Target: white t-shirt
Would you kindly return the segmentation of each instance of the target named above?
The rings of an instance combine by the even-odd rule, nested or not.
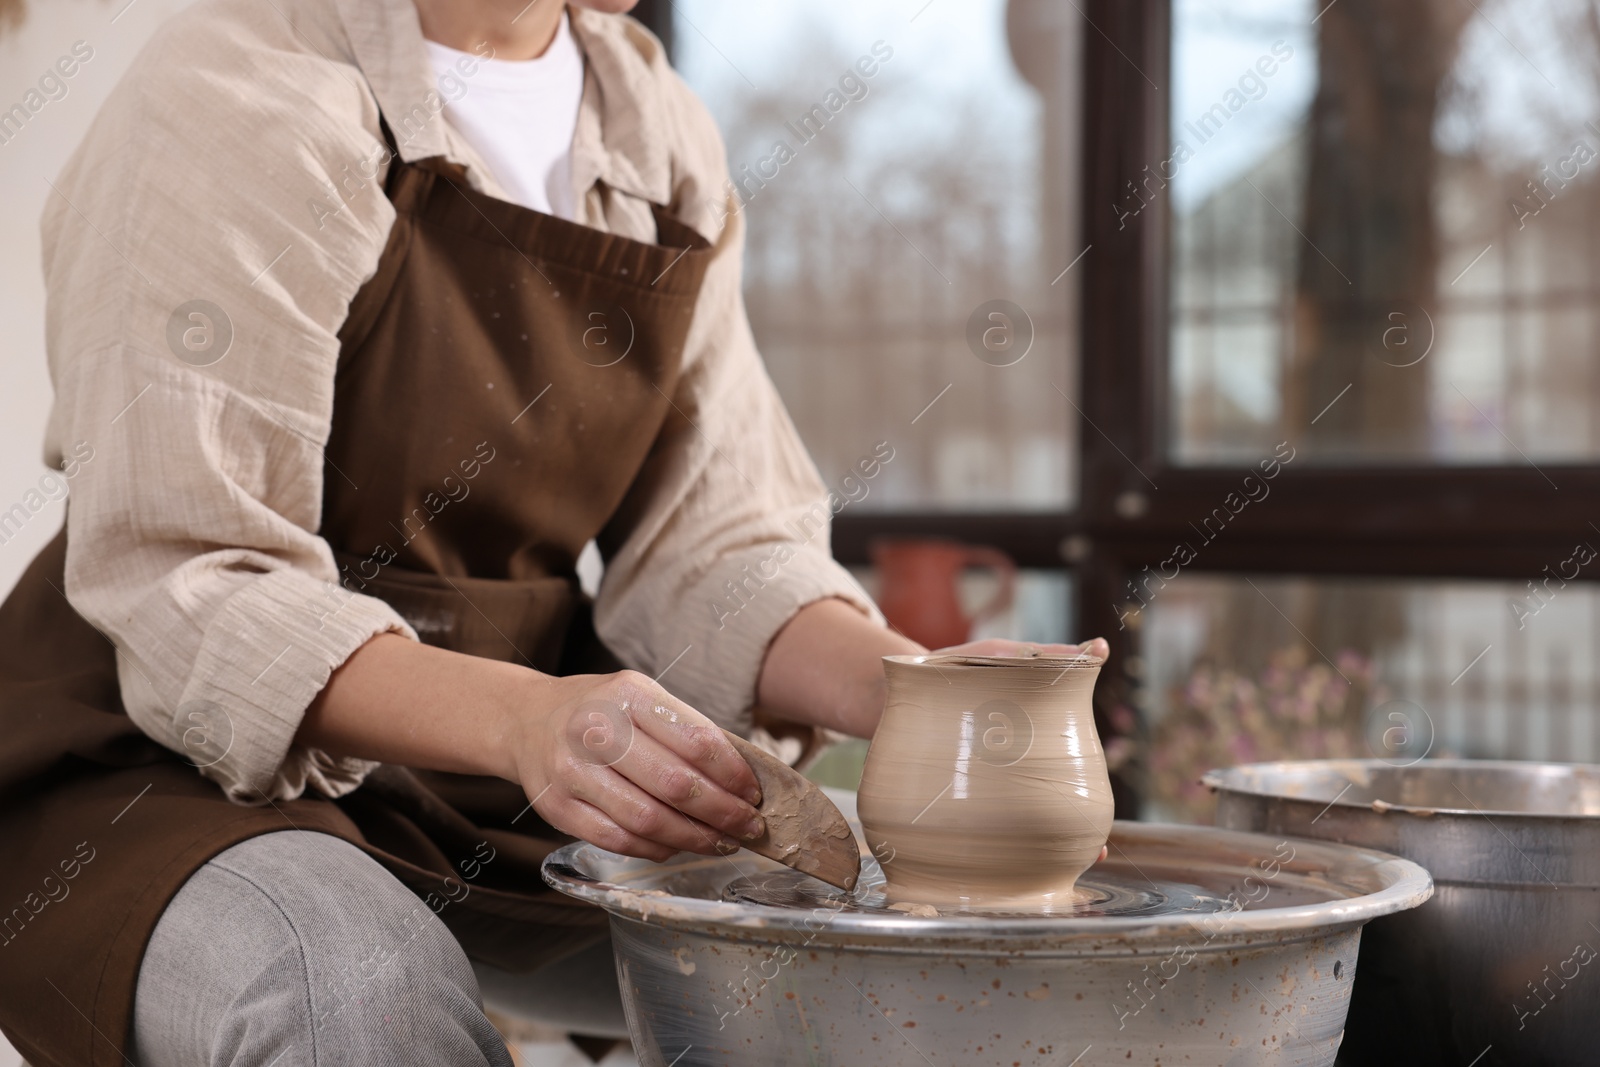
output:
[[[524,61],[485,59],[430,41],[425,42],[445,102],[444,115],[480,155],[512,201],[532,209],[571,219],[575,216],[574,194],[571,188],[571,149],[584,82],[583,58],[563,13],[555,39],[542,57]]]

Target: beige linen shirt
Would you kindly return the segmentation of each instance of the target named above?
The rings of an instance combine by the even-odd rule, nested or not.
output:
[[[504,197],[492,174],[441,114],[444,99],[472,89],[470,71],[436,85],[410,0],[201,0],[164,26],[126,74],[57,182],[43,221],[48,350],[56,397],[46,440],[47,463],[90,454],[72,473],[66,597],[116,645],[123,703],[143,731],[192,760],[239,802],[294,798],[308,786],[332,796],[352,791],[372,765],[295,744],[300,719],[333,670],[374,634],[415,632],[382,600],[338,593],[331,549],[318,533],[325,466],[340,329],[353,295],[374,273],[395,213],[384,195],[380,107],[409,161],[440,154],[465,165],[476,188]],[[828,554],[828,497],[760,362],[739,293],[744,223],[728,187],[723,147],[708,113],[667,65],[659,42],[633,20],[574,9],[571,24],[586,57],[585,89],[572,154],[577,222],[653,242],[653,201],[714,240],[714,258],[699,299],[675,402],[700,431],[655,483],[638,528],[607,564],[596,606],[597,631],[618,655],[724,725],[746,729],[763,652],[776,632],[804,604],[838,596],[875,615],[869,599]]]

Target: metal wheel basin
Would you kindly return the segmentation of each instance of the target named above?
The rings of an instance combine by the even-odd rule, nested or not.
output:
[[[731,1064],[1006,1067],[1081,1064],[1330,1064],[1338,1047],[1350,999],[1364,923],[1423,903],[1432,891],[1426,872],[1413,863],[1370,850],[1209,828],[1118,822],[1111,835],[1111,854],[1082,881],[1105,903],[1053,915],[944,912],[934,916],[896,913],[873,903],[883,878],[869,855],[856,894],[846,896],[745,852],[730,858],[681,856],[663,865],[628,859],[579,842],[550,855],[543,870],[550,885],[608,910],[626,1012],[642,1065],[698,1067]],[[737,898],[741,891],[770,884],[793,896],[776,905]]]

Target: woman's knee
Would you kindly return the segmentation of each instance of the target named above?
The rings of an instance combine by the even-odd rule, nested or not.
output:
[[[401,1063],[420,1056],[435,1064],[510,1064],[503,1044],[481,1011],[477,983],[463,951],[436,916],[390,874],[354,846],[325,834],[285,832],[254,838],[224,852],[196,873],[169,905],[152,938],[140,974],[135,1015],[137,1061],[150,1067],[255,1061],[257,1049],[271,1049],[279,1067],[328,1063]]]

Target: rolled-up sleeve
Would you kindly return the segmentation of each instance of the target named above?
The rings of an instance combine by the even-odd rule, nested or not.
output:
[[[374,155],[356,77],[334,64],[267,64],[262,55],[288,52],[291,34],[332,33],[326,26],[276,27],[269,6],[257,35],[227,35],[191,13],[178,16],[140,56],[56,184],[44,221],[48,349],[56,395],[45,458],[70,476],[66,597],[117,649],[122,702],[141,730],[188,759],[240,803],[293,798],[309,787],[332,796],[353,790],[372,765],[295,744],[304,712],[336,667],[376,633],[416,634],[386,603],[344,590],[319,527],[328,430],[340,327],[352,296],[375,265],[394,215],[376,179],[335,187]]]
[[[625,529],[601,546],[607,562],[595,607],[598,634],[631,666],[661,678],[662,684],[721,725],[747,733],[761,667],[772,638],[802,608],[821,599],[840,598],[876,620],[882,617],[860,586],[832,557],[828,530],[839,497],[826,489],[761,362],[741,294],[744,216],[727,185],[725,156],[713,123],[697,100],[669,73],[668,89],[682,160],[675,200],[680,216],[717,236],[686,347],[685,364],[662,437],[623,510]]]

